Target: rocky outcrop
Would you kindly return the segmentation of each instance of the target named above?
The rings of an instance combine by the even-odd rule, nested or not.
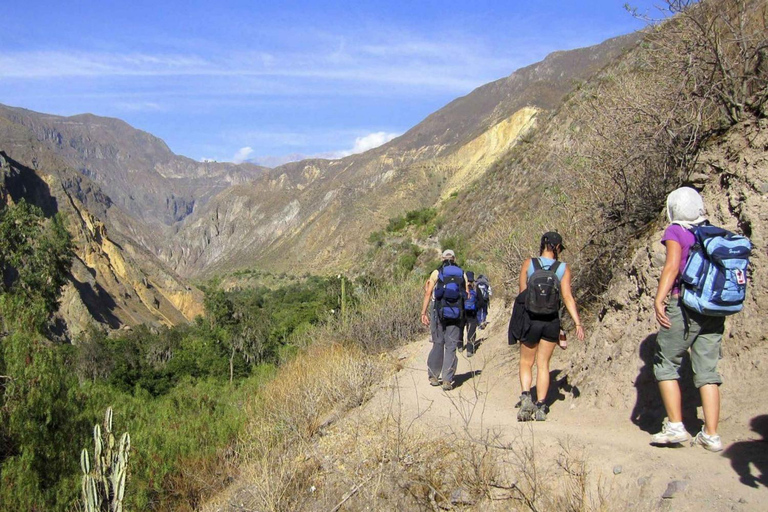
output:
[[[83,205],[88,204],[105,211],[113,207],[110,200],[99,188],[85,178],[65,169],[48,174],[31,169],[0,153],[3,181],[0,187],[5,204],[9,201],[25,200],[40,207],[46,215],[61,214],[73,239],[75,254],[68,282],[62,294],[59,314],[66,324],[68,336],[74,339],[94,321],[113,329],[141,324],[160,325],[175,325],[190,321],[203,313],[201,292],[185,284],[164,269],[151,254],[127,241],[119,242],[111,236],[105,224]]]

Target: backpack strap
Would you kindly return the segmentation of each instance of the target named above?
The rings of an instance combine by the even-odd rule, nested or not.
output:
[[[549,270],[556,274],[557,276],[557,272],[560,266],[561,262],[556,260],[550,267]],[[558,281],[560,281],[560,279],[558,276]]]
[[[535,271],[543,268],[543,266],[540,258],[531,258],[531,263],[535,273]],[[547,268],[557,275],[557,271],[558,271],[561,264],[561,261],[555,260],[556,261]],[[558,282],[560,279],[558,276]]]

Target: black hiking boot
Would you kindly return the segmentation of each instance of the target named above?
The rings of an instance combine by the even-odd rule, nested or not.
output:
[[[547,419],[547,415],[549,411],[549,407],[545,403],[541,402],[538,402],[535,404],[536,410],[534,414],[535,421],[544,421]]]
[[[531,398],[530,393],[523,393],[520,397],[520,410],[518,411],[517,420],[522,422],[523,421],[530,421],[533,419],[533,415],[537,412],[537,409],[533,402]]]

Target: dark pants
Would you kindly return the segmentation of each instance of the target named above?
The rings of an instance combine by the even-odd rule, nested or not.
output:
[[[477,317],[471,316],[466,316],[467,343],[466,348],[468,353],[474,353],[475,349],[476,333],[478,325],[478,321]]]
[[[427,359],[429,378],[433,377],[438,378],[442,376],[442,382],[447,383],[453,381],[458,361],[456,353],[460,335],[461,326],[458,324],[451,324],[445,325],[438,319],[436,323],[436,335],[433,339],[433,345]]]

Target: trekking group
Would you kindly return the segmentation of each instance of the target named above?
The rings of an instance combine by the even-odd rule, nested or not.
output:
[[[651,444],[660,445],[689,442],[712,451],[722,451],[722,442],[717,432],[720,410],[719,386],[723,381],[717,370],[726,316],[741,310],[745,296],[750,243],[748,239],[709,224],[701,195],[692,188],[682,187],[669,194],[667,201],[668,226],[661,239],[666,255],[654,302],[655,317],[660,327],[656,340],[653,369],[667,415],[660,431],[651,437]],[[541,236],[538,256],[526,259],[520,269],[518,294],[514,302],[508,330],[510,344],[520,342],[519,377],[521,389],[517,421],[545,421],[549,412],[550,361],[557,346],[565,349],[567,342],[560,315],[563,304],[573,323],[578,341],[584,341],[585,333],[571,286],[571,267],[559,258],[565,248],[561,234],[551,230]],[[425,285],[420,322],[430,327],[432,345],[427,361],[429,383],[448,391],[454,388],[459,351],[466,347],[466,357],[473,357],[478,348],[477,329],[485,329],[492,290],[487,277],[463,270],[457,263],[454,250],[444,249],[440,266],[432,272]],[[684,354],[690,352],[695,384],[701,396],[705,424],[693,439],[683,425],[679,374]],[[534,391],[533,365],[537,368]]]
[[[454,376],[458,361],[456,351],[466,349],[467,357],[473,357],[477,346],[476,329],[485,329],[492,290],[486,277],[480,274],[476,283],[473,272],[465,272],[456,264],[454,250],[446,249],[442,254],[442,265],[432,272],[425,285],[425,292],[421,312],[421,323],[429,326],[433,345],[427,360],[430,385],[441,386],[445,390],[451,390],[454,385]],[[465,347],[464,340],[465,327],[467,331]]]

